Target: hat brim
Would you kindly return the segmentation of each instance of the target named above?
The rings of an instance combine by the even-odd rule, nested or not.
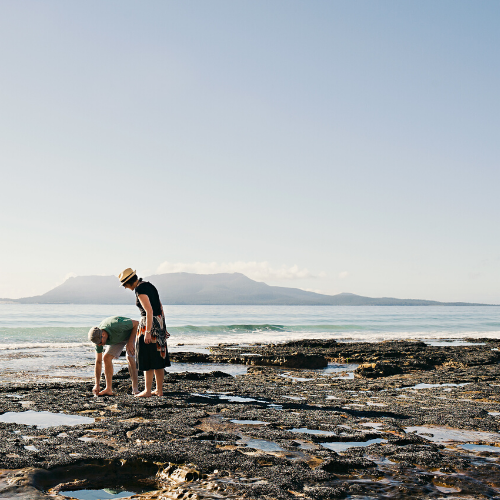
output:
[[[119,286],[124,286],[128,279],[129,279],[136,274],[136,271],[133,271],[133,272],[121,280],[120,279],[121,285]]]

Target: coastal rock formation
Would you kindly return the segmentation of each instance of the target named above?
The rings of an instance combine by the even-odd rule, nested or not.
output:
[[[448,493],[460,498],[500,498],[500,368],[496,341],[430,346],[417,342],[367,344],[344,344],[322,341],[306,341],[272,346],[220,346],[211,354],[227,360],[245,357],[247,352],[277,360],[298,353],[309,356],[348,360],[349,364],[332,363],[325,369],[297,369],[280,366],[249,366],[246,374],[234,377],[222,372],[166,373],[163,397],[140,399],[129,396],[130,384],[125,371],[115,381],[116,396],[96,398],[91,395],[92,383],[56,382],[0,385],[0,498],[59,500],[79,489],[99,490],[105,488],[132,492],[135,499],[210,499],[308,500],[357,497],[407,499],[445,498]],[[82,423],[53,426],[50,416],[41,412],[92,418]],[[16,423],[14,417],[28,415],[45,423],[45,427]],[[368,366],[356,368],[353,358]],[[413,360],[426,364],[421,369]]]
[[[229,353],[227,354],[211,354],[184,352],[175,352],[170,355],[170,359],[175,362],[194,363],[224,363],[239,364],[255,366],[272,366],[288,368],[294,368],[317,369],[326,367],[328,363],[327,359],[323,356],[319,354],[306,354],[299,352],[293,352],[285,354],[268,355],[254,354],[249,355]]]
[[[378,343],[370,342],[338,342],[334,340],[314,340],[294,341],[281,344],[258,345],[245,348],[245,352],[254,356],[270,357],[287,356],[294,352],[300,352],[307,356],[322,356],[331,362],[342,363],[356,363],[362,365],[356,372],[357,376],[373,378],[425,370],[434,370],[445,366],[452,367],[465,367],[482,366],[500,363],[500,339],[468,339],[465,345],[446,342],[441,345],[430,345],[420,341],[387,341]],[[222,360],[226,356],[238,357],[238,352],[234,346],[222,345],[213,349],[211,356]]]
[[[375,363],[364,363],[354,370],[355,376],[370,378],[374,378],[398,374],[403,372],[402,368],[396,364],[384,361],[382,362],[379,361]]]

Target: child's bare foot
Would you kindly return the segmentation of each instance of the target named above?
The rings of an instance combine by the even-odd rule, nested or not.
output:
[[[114,395],[111,389],[104,389],[98,393],[98,396],[103,396],[105,395],[112,396]]]
[[[151,397],[152,393],[147,391],[148,390],[145,390],[139,393],[134,395],[136,397]]]

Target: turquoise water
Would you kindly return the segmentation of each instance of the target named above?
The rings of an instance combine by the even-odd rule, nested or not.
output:
[[[468,337],[480,338],[485,337],[500,338],[500,307],[450,307],[446,306],[412,307],[285,306],[167,306],[166,311],[168,329],[170,333],[169,350],[199,350],[204,347],[224,343],[247,344],[257,342],[267,343],[312,338],[346,341],[378,341],[392,339],[425,339],[431,342],[437,339],[462,339]],[[33,373],[40,377],[87,378],[92,376],[94,357],[93,347],[87,340],[87,330],[109,316],[120,315],[138,319],[138,310],[135,305],[0,304],[0,381],[6,378],[33,378]],[[126,361],[121,359],[114,364],[118,370]]]
[[[298,306],[167,306],[166,311],[168,328],[171,335],[171,342],[204,345],[214,345],[219,343],[262,342],[275,342],[305,338],[325,338],[363,340],[369,341],[408,338],[430,338],[500,337],[500,307],[398,307]],[[133,305],[76,305],[0,304],[0,345],[4,348],[24,345],[28,347],[40,343],[85,343],[87,330],[108,316],[121,315],[138,319],[138,309]]]

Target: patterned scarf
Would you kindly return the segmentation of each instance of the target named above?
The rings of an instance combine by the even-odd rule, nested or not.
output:
[[[165,359],[167,351],[167,340],[170,336],[166,329],[166,323],[163,315],[153,316],[151,331],[151,342],[156,343],[157,349],[160,353],[163,359]],[[138,336],[145,335],[146,329],[146,317],[142,316],[139,323],[137,334]]]

